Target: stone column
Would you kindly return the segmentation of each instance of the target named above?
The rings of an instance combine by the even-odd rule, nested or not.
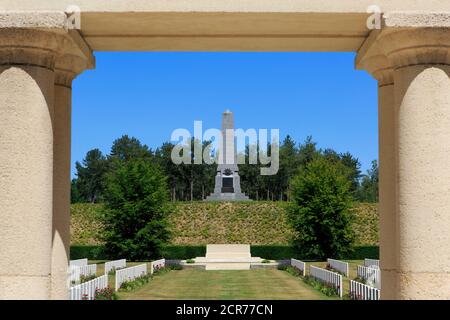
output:
[[[53,126],[54,130],[54,141],[53,146],[54,150],[53,185],[53,213],[52,236],[51,282],[51,299],[67,299],[68,291],[68,284],[67,280],[69,260],[70,242],[70,194],[71,180],[70,176],[71,158],[71,120],[72,98],[72,82],[75,77],[85,69],[89,67],[90,61],[75,55],[66,54],[57,58],[55,72],[55,94]]]
[[[373,30],[358,53],[356,68],[367,69],[379,82],[380,180],[380,254],[382,274],[382,299],[450,299],[450,293],[450,214],[450,199],[448,191],[450,187],[450,170],[448,164],[450,157],[450,46],[450,16],[446,14],[390,13],[384,16],[383,30]]]
[[[50,266],[51,248],[53,153],[53,132],[52,123],[54,100],[54,66],[57,42],[53,34],[42,31],[28,30],[0,29],[0,205],[0,299],[48,299],[50,295]]]
[[[67,15],[63,12],[43,12],[38,14],[27,12],[0,14],[0,292],[0,299],[34,299],[67,298],[67,272],[69,240],[70,164],[70,83],[75,74],[94,66],[94,59],[90,49],[77,30],[68,30]]]
[[[72,91],[71,93],[72,74],[61,69],[56,69],[55,85],[54,133],[54,138],[53,197],[53,213],[52,236],[51,286],[51,299],[63,299],[67,298],[68,288],[67,280],[69,259],[70,237],[70,176],[71,132],[71,107]]]
[[[379,149],[379,203],[378,207],[379,213],[379,232],[380,264],[382,284],[381,299],[386,300],[395,298],[396,286],[396,282],[395,275],[397,266],[396,227],[397,212],[396,191],[396,160],[395,107],[393,71],[386,62],[379,65],[381,69],[375,70],[373,74],[378,80],[378,105]]]
[[[380,43],[390,62],[394,66],[395,98],[395,133],[397,137],[396,155],[398,170],[396,178],[397,182],[397,249],[398,265],[396,279],[397,289],[393,297],[400,299],[450,299],[450,180],[450,28],[393,28],[383,31],[380,37]],[[383,291],[387,279],[382,278]]]
[[[379,79],[378,97],[379,103],[378,109],[379,133],[379,217],[379,236],[380,264],[382,284],[381,299],[386,300],[395,299],[396,285],[397,252],[396,229],[397,212],[396,191],[396,146],[395,123],[395,105],[393,75],[392,69],[388,69],[383,72],[384,76]]]
[[[358,63],[358,67],[369,71],[378,81],[378,116],[379,138],[379,203],[378,207],[379,217],[379,232],[380,264],[382,284],[381,299],[386,300],[395,299],[396,285],[397,254],[396,239],[397,232],[396,227],[396,215],[397,211],[396,192],[396,159],[395,110],[394,87],[393,70],[386,56],[378,50],[372,50],[372,52],[366,52]]]

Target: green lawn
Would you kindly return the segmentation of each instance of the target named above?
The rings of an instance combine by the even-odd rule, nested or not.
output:
[[[185,299],[204,300],[215,299],[219,300],[224,299],[231,299],[282,300],[286,299],[299,300],[313,300],[332,299],[316,291],[304,283],[300,278],[292,276],[286,272],[273,269],[268,269],[241,271],[209,271],[194,269],[186,269],[188,270],[173,271],[160,275],[155,276],[148,284],[131,292],[118,292],[119,299],[147,300],[170,299],[187,300]]]

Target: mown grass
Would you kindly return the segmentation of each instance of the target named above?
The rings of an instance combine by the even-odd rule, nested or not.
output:
[[[167,299],[184,300],[188,299],[199,300],[223,300],[227,299],[236,300],[312,300],[335,299],[335,297],[328,297],[315,290],[311,287],[304,283],[302,279],[293,276],[283,271],[271,269],[233,271],[209,271],[194,269],[189,269],[180,271],[173,271],[160,275],[154,277],[149,283],[138,289],[131,292],[118,292],[118,298],[128,300],[163,300]]]

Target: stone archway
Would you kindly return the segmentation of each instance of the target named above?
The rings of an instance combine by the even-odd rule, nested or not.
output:
[[[447,195],[450,178],[450,169],[445,165],[450,156],[450,17],[450,4],[443,0],[431,0],[419,5],[413,0],[378,0],[384,13],[382,29],[370,31],[366,26],[368,1],[353,0],[341,1],[228,1],[223,4],[204,0],[186,1],[123,1],[110,2],[85,0],[71,1],[47,0],[38,4],[32,1],[1,1],[0,7],[9,11],[0,15],[0,298],[67,298],[65,279],[69,248],[69,199],[71,82],[77,74],[95,65],[92,51],[147,51],[154,50],[179,51],[357,51],[356,67],[370,72],[379,81],[380,185],[380,238],[383,299],[450,298],[450,255],[448,248],[450,241],[450,200]],[[81,10],[81,30],[68,30],[65,9],[68,4],[76,4]],[[412,6],[416,12],[407,12]]]

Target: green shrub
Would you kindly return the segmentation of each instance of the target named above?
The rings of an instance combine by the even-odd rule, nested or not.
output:
[[[283,270],[294,276],[298,277],[303,276],[303,272],[297,268],[293,266],[289,265],[286,265],[286,268]]]
[[[117,298],[117,296],[113,289],[112,289],[109,287],[108,287],[104,289],[96,289],[95,292],[94,296],[94,300],[116,300]]]
[[[84,276],[86,275],[80,275],[80,283],[82,283],[92,280],[96,278],[96,275]]]
[[[318,281],[314,278],[310,276],[306,276],[302,279],[304,279],[305,283],[311,286],[316,290],[319,291],[327,296],[335,296],[339,295],[338,291],[336,288]]]
[[[284,264],[279,264],[277,268],[278,270],[282,271],[286,271],[289,266],[290,265]]]
[[[176,271],[181,270],[183,269],[182,265],[178,264],[169,264],[171,265],[166,265],[166,268],[170,269],[168,270],[172,270]]]
[[[126,161],[118,161],[114,163],[114,168],[107,176],[107,185],[105,197],[106,202],[105,209],[105,248],[109,258],[119,257],[131,260],[147,260],[161,257],[165,246],[170,238],[168,215],[172,209],[170,205],[166,178],[159,167],[149,159],[137,159]]]
[[[152,277],[150,274],[146,274],[131,281],[126,281],[122,283],[119,289],[121,291],[131,291],[142,286],[146,284],[150,281]]]
[[[262,262],[264,264],[270,263],[272,261],[265,259],[263,259]]]
[[[187,259],[186,262],[188,264],[194,264],[195,262],[195,260],[193,259]]]
[[[320,157],[308,163],[291,182],[291,201],[288,211],[289,221],[295,231],[293,242],[299,253],[306,258],[323,260],[329,257],[341,258],[351,252],[354,237],[354,233],[351,227],[352,215],[350,211],[353,199],[348,178],[348,169],[339,162],[335,163],[324,158]]]
[[[174,269],[170,266],[164,266],[166,267],[162,267],[155,270],[153,274],[154,276],[159,275],[161,275],[169,272],[173,270],[177,270],[178,269]]]

